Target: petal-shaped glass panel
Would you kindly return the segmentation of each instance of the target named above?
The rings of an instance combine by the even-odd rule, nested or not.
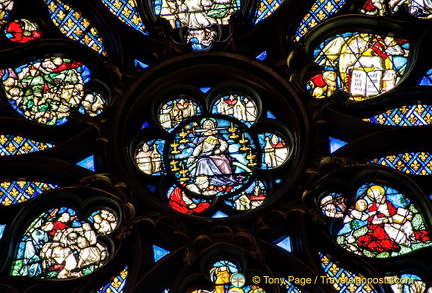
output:
[[[186,192],[180,187],[176,186],[172,186],[168,191],[167,195],[169,200],[169,204],[171,208],[181,213],[186,214],[191,214],[189,215],[201,213],[209,209],[212,203],[212,199],[195,198],[188,196]]]
[[[211,110],[212,114],[219,114],[229,116],[235,118],[250,127],[255,123],[258,117],[258,108],[254,100],[247,96],[235,94],[231,94],[227,95],[222,95],[217,98],[214,103]]]
[[[66,123],[70,114],[71,108],[79,108],[84,95],[84,84],[90,80],[90,71],[86,66],[79,62],[64,58],[58,57],[52,57],[50,58],[40,59],[17,67],[0,70],[0,75],[5,92],[9,102],[16,111],[27,119],[43,124],[50,125],[60,125]],[[90,108],[95,106],[96,114],[100,103],[94,101]],[[83,106],[89,101],[83,100]]]
[[[321,280],[323,284],[331,284],[338,292],[342,292],[346,293],[351,292],[373,293],[377,293],[377,292],[371,282],[367,282],[367,279],[361,274],[354,273],[343,268],[330,259],[330,257],[320,253],[321,265],[325,272],[326,276],[320,276]],[[382,283],[380,284],[384,283],[384,279]]]
[[[432,86],[432,69],[429,69],[426,73],[421,79],[419,83],[420,86]]]
[[[389,167],[408,174],[419,175],[432,175],[432,155],[428,152],[414,152],[410,153],[404,153],[393,155],[389,155],[384,157],[372,159],[369,163],[381,165]]]
[[[0,24],[4,24],[6,21],[9,15],[10,11],[14,10],[13,9],[15,4],[13,0],[1,0],[0,3]]]
[[[260,145],[262,152],[262,169],[271,169],[276,168],[282,165],[286,162],[288,158],[290,153],[288,144],[286,140],[280,136],[273,133],[268,132],[262,133],[258,135]]]
[[[362,119],[363,121],[378,124],[390,126],[419,126],[430,125],[432,122],[432,106],[425,104],[419,104],[415,105],[405,105],[399,108],[391,109],[379,114],[377,114],[369,118]]]
[[[16,181],[4,181],[0,182],[0,201],[1,205],[6,206],[17,204],[28,200],[38,196],[45,192],[55,189],[59,187],[58,185],[49,183],[34,181],[27,181],[20,180]]]
[[[21,43],[26,43],[33,40],[41,38],[42,34],[37,25],[37,24],[27,19],[21,19],[10,22],[5,30],[6,37],[11,41]]]
[[[299,26],[295,34],[294,40],[299,41],[303,36],[320,23],[327,19],[337,12],[345,4],[345,0],[316,0],[312,6],[309,11],[304,17]]]
[[[271,15],[284,3],[284,0],[260,0],[258,6],[258,7],[255,13],[255,18],[254,22],[255,26],[257,24]]]
[[[432,17],[432,3],[428,0],[400,0],[396,1],[389,1],[389,5],[390,11],[394,13],[400,10],[404,5],[410,14],[418,18],[423,19],[428,19]]]
[[[321,212],[328,217],[337,218],[343,218],[346,207],[344,198],[342,194],[336,193],[330,193],[329,195],[325,196],[320,200],[320,204]]]
[[[105,264],[109,257],[109,252],[106,244],[98,239],[98,235],[103,235],[111,232],[117,225],[117,219],[111,212],[104,210],[100,210],[94,213],[85,220],[79,220],[77,213],[73,209],[65,207],[61,207],[46,211],[37,217],[26,230],[19,243],[12,266],[10,276],[22,276],[39,278],[58,279],[66,279],[82,277],[89,274]]]
[[[115,214],[107,210],[97,210],[90,215],[90,217],[88,217],[88,221],[92,223],[95,230],[99,235],[105,235],[109,234],[114,230],[115,230],[118,224],[117,221]]]
[[[360,13],[371,15],[380,16],[384,16],[388,15],[388,6],[386,2],[388,1],[384,0],[366,0],[363,6],[360,10]],[[392,1],[395,2],[402,2],[400,1]]]
[[[224,201],[227,205],[236,210],[243,211],[251,210],[261,206],[266,198],[267,192],[266,188],[262,182],[256,179],[249,187],[239,194],[228,199]]]
[[[192,44],[193,50],[210,50],[218,33],[211,27],[214,25],[229,25],[230,16],[240,9],[241,5],[240,0],[209,0],[189,1],[177,2],[169,0],[153,0],[155,14],[169,21],[173,29],[188,27],[185,37],[186,41]]]
[[[76,10],[68,4],[62,2],[58,0],[44,0],[50,14],[53,22],[65,36],[82,44],[94,50],[104,56],[108,54],[105,50],[103,40],[100,36],[98,31],[87,18],[83,17],[80,11]]]
[[[381,16],[392,15],[397,12],[403,10],[407,11],[411,15],[418,18],[423,19],[428,19],[432,17],[432,3],[427,0],[390,0],[392,1],[384,0],[367,0],[364,5],[360,12],[371,15]]]
[[[187,124],[176,132],[174,140],[170,143],[169,154],[171,170],[178,179],[180,184],[185,184],[187,189],[196,194],[206,196],[217,196],[230,193],[235,191],[242,187],[250,178],[252,174],[252,169],[257,165],[256,158],[256,148],[254,142],[249,134],[240,126],[228,120],[217,118],[208,117],[206,118],[199,118]]]
[[[308,82],[307,87],[313,97],[318,99],[328,97],[338,90],[340,90],[350,93],[350,100],[355,101],[361,101],[375,97],[392,89],[398,84],[406,71],[410,45],[407,40],[387,36],[385,37],[375,34],[355,32],[346,32],[348,33],[338,34],[322,42],[319,46],[315,48],[313,55],[316,64],[320,65],[323,69],[322,73],[312,77]]]
[[[145,28],[144,24],[138,11],[138,7],[136,1],[137,0],[121,0],[117,1],[101,0],[109,10],[112,13],[119,19],[126,24],[131,27],[147,36],[148,34]]]
[[[0,241],[3,237],[3,235],[5,230],[7,226],[8,225],[2,224],[0,224]]]
[[[8,156],[21,155],[44,150],[55,147],[50,143],[41,142],[33,140],[16,135],[0,134],[0,156]]]
[[[128,267],[126,266],[112,281],[101,288],[96,292],[99,293],[119,293],[124,292],[124,289],[126,284],[128,272]]]
[[[93,92],[86,94],[82,101],[81,100],[81,105],[79,106],[78,111],[82,114],[86,115],[90,117],[95,117],[103,113],[104,109],[105,111],[106,102],[103,96],[100,94],[96,92]]]
[[[135,162],[137,166],[144,174],[157,176],[165,174],[163,157],[162,156],[165,144],[165,141],[160,139],[153,139],[155,140],[143,141],[139,144],[135,153]]]
[[[368,183],[361,186],[357,191],[356,200],[353,206],[346,210],[343,219],[343,225],[337,233],[336,241],[342,247],[348,251],[356,254],[374,258],[380,258],[393,257],[409,253],[415,250],[425,247],[431,246],[430,233],[425,224],[423,217],[414,203],[409,200],[408,197],[391,187],[378,185],[373,183]]]
[[[184,120],[193,116],[201,114],[202,110],[201,106],[196,102],[189,98],[185,97],[180,97],[175,99],[169,100],[163,103],[159,110],[158,115],[158,121],[161,127],[167,131],[172,132],[176,126],[177,126]]]

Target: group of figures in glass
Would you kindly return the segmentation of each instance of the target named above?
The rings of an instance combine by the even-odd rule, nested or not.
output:
[[[65,123],[68,119],[72,108],[76,108],[83,114],[87,114],[94,117],[100,114],[104,110],[105,102],[99,94],[93,93],[88,93],[84,92],[85,84],[90,81],[91,73],[89,69],[82,63],[64,58],[58,57],[52,57],[34,61],[15,68],[0,69],[0,76],[4,90],[9,101],[16,111],[28,119],[42,124],[51,125],[60,125]]]
[[[340,218],[344,221],[338,232],[336,240],[339,245],[347,250],[359,255],[364,255],[370,257],[387,257],[405,254],[420,248],[430,246],[431,242],[430,234],[427,229],[422,216],[414,204],[410,203],[408,198],[396,190],[392,188],[384,186],[371,184],[367,184],[360,187],[357,194],[356,200],[352,207],[348,208],[346,205],[344,196],[337,193],[332,193],[326,196],[321,199],[321,207],[323,212],[327,217],[334,218]]]
[[[12,266],[11,275],[57,279],[63,279],[81,277],[90,273],[104,264],[109,258],[109,251],[105,243],[100,242],[97,238],[99,236],[109,234],[117,227],[117,220],[115,215],[111,211],[105,210],[99,210],[94,212],[88,217],[86,221],[79,220],[75,211],[69,208],[55,208],[43,213],[37,218],[33,222],[24,234],[19,245],[19,248]]]

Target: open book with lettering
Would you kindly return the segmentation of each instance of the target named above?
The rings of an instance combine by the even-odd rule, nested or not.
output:
[[[351,92],[353,96],[362,96],[367,97],[379,94],[381,89],[381,84],[383,72],[380,70],[378,70],[367,72],[362,69],[355,69],[352,71],[351,82]]]

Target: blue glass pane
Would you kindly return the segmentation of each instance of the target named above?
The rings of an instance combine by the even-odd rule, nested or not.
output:
[[[211,217],[214,218],[225,218],[229,216],[224,213],[220,211],[218,211]]]
[[[123,293],[126,283],[128,272],[128,267],[126,266],[124,270],[117,275],[113,280],[113,281],[107,284],[99,290],[98,289],[97,293]]]
[[[38,196],[45,192],[58,188],[59,186],[55,184],[46,183],[42,182],[30,181],[6,181],[0,183],[0,201],[1,205],[6,206],[18,204]]]
[[[140,16],[138,12],[138,8],[137,4],[135,0],[120,0],[114,1],[106,0],[102,0],[102,1],[114,15],[118,17],[120,20],[136,30],[139,31],[145,35],[148,35],[148,32],[147,32]]]
[[[276,245],[285,250],[289,252],[292,252],[292,246],[291,239],[289,236],[284,238],[283,239],[276,243]]]
[[[78,162],[77,165],[84,168],[89,169],[87,170],[95,171],[95,167],[94,156],[92,155]]]
[[[63,34],[73,40],[85,45],[106,57],[107,54],[104,48],[103,42],[96,28],[91,25],[90,21],[82,16],[80,12],[74,9],[69,5],[57,0],[44,0],[50,14],[53,22],[60,30]]]
[[[135,68],[136,67],[140,69],[145,69],[149,67],[149,65],[142,62],[136,59],[134,61]]]
[[[267,58],[267,51],[263,51],[263,52],[256,56],[256,59],[263,61],[264,60]]]
[[[260,0],[258,6],[258,8],[255,13],[255,18],[254,22],[255,26],[257,24],[275,12],[280,6],[284,1],[285,0]]]
[[[147,185],[147,187],[151,192],[155,193],[157,191],[157,187],[152,185]]]
[[[154,245],[153,246],[154,258],[155,262],[159,261],[162,258],[170,253],[170,251],[164,249],[158,246]]]
[[[0,241],[2,238],[7,225],[5,224],[0,224]]]
[[[423,76],[419,83],[420,86],[432,86],[432,69],[431,69],[426,72],[425,76]]]
[[[330,149],[330,153],[332,153],[339,149],[340,148],[347,144],[348,143],[341,140],[331,137],[329,137]]]
[[[432,155],[428,152],[414,152],[412,153],[406,153],[391,155],[384,157],[374,159],[368,162],[370,163],[385,166],[395,169],[408,174],[417,175],[432,175]]]
[[[416,105],[405,105],[399,108],[390,109],[385,112],[375,115],[369,118],[364,118],[363,121],[371,123],[384,125],[389,126],[419,126],[430,125],[432,122],[432,106],[424,104],[418,104]]]
[[[344,293],[350,293],[354,292],[359,293],[375,293],[377,292],[369,282],[360,282],[365,279],[362,275],[353,273],[339,266],[334,262],[330,260],[326,255],[320,254],[321,263],[322,267],[328,278],[322,278],[326,276],[320,276],[322,283],[331,284],[337,289],[337,292]],[[359,284],[353,284],[353,282],[348,282],[348,280],[359,280]],[[326,282],[329,278],[331,282]],[[352,290],[355,288],[355,291]]]
[[[206,93],[212,88],[210,87],[203,87],[199,88],[201,92]]]
[[[45,143],[36,141],[21,137],[22,136],[8,135],[0,134],[0,156],[7,156],[20,155],[40,151],[54,147],[54,145],[50,143]]]
[[[268,111],[267,114],[266,118],[267,117],[269,119],[276,119],[276,118],[272,112]]]
[[[345,4],[345,0],[317,0],[312,6],[309,11],[304,17],[300,24],[300,25],[295,34],[295,41],[299,41],[302,37],[314,27],[328,18],[335,13]]]

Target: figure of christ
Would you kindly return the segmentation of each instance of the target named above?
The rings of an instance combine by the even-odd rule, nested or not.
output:
[[[369,213],[376,212],[376,214],[369,216],[367,226],[370,231],[358,238],[358,245],[363,248],[373,251],[379,252],[386,251],[400,251],[400,244],[409,247],[413,243],[424,242],[430,240],[430,238],[427,231],[414,231],[412,225],[411,221],[413,217],[412,213],[408,210],[400,207],[396,208],[391,201],[387,200],[384,188],[375,184],[367,190],[367,195],[373,202],[369,209]]]
[[[187,161],[188,165],[196,163],[196,168],[191,172],[192,176],[197,177],[201,175],[205,175],[208,176],[210,184],[216,186],[235,186],[240,184],[245,177],[241,175],[233,175],[232,166],[227,153],[228,147],[228,143],[222,135],[217,135],[218,131],[215,127],[215,123],[210,119],[208,119],[203,122],[202,126],[204,130],[198,140],[192,154]]]

